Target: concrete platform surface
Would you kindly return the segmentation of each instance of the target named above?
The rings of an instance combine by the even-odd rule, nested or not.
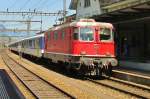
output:
[[[150,62],[145,63],[143,62],[144,63],[140,62],[138,62],[134,61],[136,62],[132,61],[119,61],[119,66],[129,68],[143,71],[150,72]]]
[[[119,79],[132,82],[135,83],[148,86],[149,88],[150,86],[150,72],[137,69],[131,68],[120,66],[119,66],[113,69],[113,75],[112,76]]]

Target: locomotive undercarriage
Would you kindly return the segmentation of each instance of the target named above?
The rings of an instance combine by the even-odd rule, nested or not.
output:
[[[105,75],[111,75],[112,68],[113,66],[117,66],[117,60],[113,57],[102,57],[86,56],[74,56],[70,55],[54,54],[50,53],[44,56],[48,58],[52,60],[51,61],[55,63],[59,63],[63,64],[63,67],[66,68],[67,72],[70,73],[82,75],[95,75],[100,76],[104,74]]]
[[[117,66],[117,60],[114,58],[97,58],[89,57],[85,57],[81,56],[83,57],[78,58],[80,57],[72,58],[72,62],[70,62],[68,67],[70,70],[74,70],[78,72],[78,74],[84,75],[88,75],[92,76],[90,75],[96,76],[94,75],[99,76],[105,75],[109,76],[111,75],[112,69],[113,66]],[[74,59],[78,60],[76,58],[80,59],[79,60],[78,62],[73,62],[73,58]]]

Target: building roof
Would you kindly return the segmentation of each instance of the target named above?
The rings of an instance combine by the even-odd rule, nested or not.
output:
[[[69,9],[76,10],[77,6],[77,4],[78,0],[71,0],[71,2],[69,8]]]
[[[149,7],[150,0],[141,0],[143,1],[135,0],[124,0],[124,1],[116,3],[106,6],[102,7],[103,10],[105,10],[105,12],[99,15],[95,15],[90,18],[94,18],[97,21],[106,22],[110,22],[114,24],[125,23],[139,21],[146,20],[150,19],[148,18],[150,15],[150,5]]]

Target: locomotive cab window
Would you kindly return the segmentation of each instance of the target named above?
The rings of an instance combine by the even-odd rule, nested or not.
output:
[[[94,33],[92,28],[87,27],[83,27],[81,28],[80,29],[80,40],[83,41],[93,41],[94,39]]]
[[[108,40],[112,40],[112,30],[108,28],[101,28],[100,31],[99,36],[101,41],[102,40],[107,41]]]

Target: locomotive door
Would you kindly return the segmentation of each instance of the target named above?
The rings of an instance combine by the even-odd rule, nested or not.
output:
[[[68,29],[69,33],[68,31],[69,37],[69,44],[68,48],[69,46],[68,52],[69,50],[69,54],[71,54],[71,49],[72,51],[71,47],[72,49],[72,33],[73,35],[72,30],[73,32],[72,28],[70,28]]]
[[[98,27],[95,28],[95,34],[94,32],[95,37],[94,44],[94,48],[96,55],[99,55],[100,53],[100,48],[99,35],[99,31],[100,31]]]

